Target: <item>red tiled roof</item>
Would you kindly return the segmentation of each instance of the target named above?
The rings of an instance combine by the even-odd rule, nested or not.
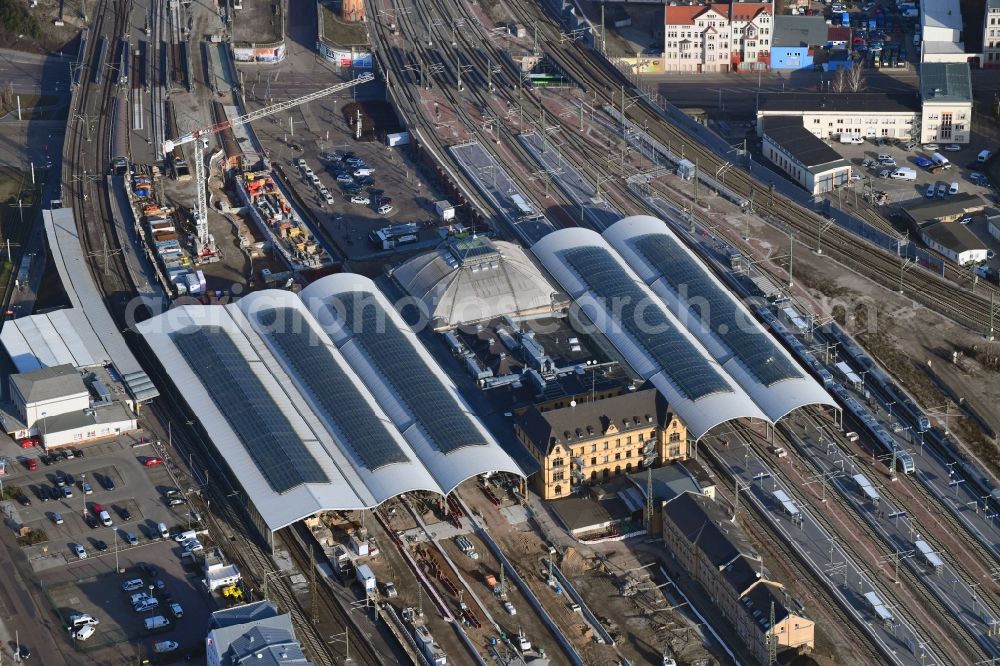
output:
[[[750,21],[762,12],[772,14],[772,5],[769,3],[733,3],[731,6],[730,21]]]
[[[672,6],[668,5],[665,9],[665,25],[693,25],[696,18],[710,9],[715,11],[723,17],[726,17],[728,13],[728,5],[719,3],[708,5],[680,5]]]

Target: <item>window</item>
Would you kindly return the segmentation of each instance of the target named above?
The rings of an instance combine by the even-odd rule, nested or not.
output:
[[[565,462],[563,458],[559,457],[561,458],[557,458],[553,459],[552,464],[553,467],[560,467],[564,466]]]
[[[628,436],[626,440],[627,445],[631,445],[632,443],[632,437],[630,436]]]
[[[644,433],[639,433],[638,436],[638,440],[640,443],[644,442]]]
[[[609,461],[609,456],[604,456],[603,459],[603,464],[608,464],[610,460]]]
[[[591,444],[591,451],[592,453],[597,451],[597,444],[595,443],[593,444]]]
[[[669,440],[671,443],[680,441],[680,434],[676,432],[670,434]]]
[[[822,121],[818,118],[814,118],[813,123],[816,124],[820,124],[821,122]]]
[[[621,455],[619,451],[615,455],[615,460],[617,461],[621,459]]]
[[[675,458],[680,456],[680,446],[671,446],[668,451],[668,457]]]
[[[628,450],[626,450],[625,456],[626,458],[630,458],[632,455],[632,450],[630,449]]]
[[[609,444],[606,440],[603,445],[603,450],[608,450],[609,448]]]
[[[559,495],[563,494],[562,493],[562,489],[561,485],[556,485],[554,490],[554,494]]]
[[[553,474],[552,479],[554,481],[563,481],[565,477],[564,476],[564,472],[562,471],[558,471]]]

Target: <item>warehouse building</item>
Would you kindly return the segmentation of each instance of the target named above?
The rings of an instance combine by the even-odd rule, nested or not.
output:
[[[956,222],[936,222],[923,227],[920,231],[922,240],[931,249],[943,255],[950,260],[960,265],[966,265],[986,261],[988,252],[985,242],[965,226]]]
[[[837,408],[829,394],[777,343],[731,291],[716,278],[703,262],[671,233],[663,221],[647,216],[633,216],[619,221],[600,234],[579,227],[552,232],[533,246],[533,252],[578,306],[573,310],[581,325],[596,327],[610,343],[606,353],[620,357],[637,375],[654,384],[696,441],[715,426],[732,419],[755,418],[772,424],[795,409],[812,403]],[[710,318],[704,319],[706,302],[710,304]]]
[[[565,307],[569,301],[550,284],[534,261],[520,246],[504,241],[493,241],[484,237],[452,238],[436,250],[410,258],[392,271],[391,275],[409,295],[419,302],[424,317],[435,330],[445,330],[507,316],[516,319],[551,314]]]
[[[917,229],[939,222],[956,222],[964,217],[981,213],[986,209],[986,201],[977,194],[966,192],[961,192],[942,199],[917,200],[912,203],[901,206],[901,210]]]
[[[803,127],[799,119],[792,117],[771,117],[763,121],[762,146],[764,156],[783,171],[798,184],[813,195],[829,192],[849,182],[852,169],[850,163],[823,141]]]
[[[837,138],[844,134],[871,139],[880,138],[909,140],[915,136],[915,125],[920,119],[921,104],[918,96],[910,94],[861,93],[760,93],[758,97],[757,122],[757,135],[763,135],[765,119],[773,117],[797,117],[804,128],[820,139]]]
[[[194,416],[204,441],[212,442],[232,479],[242,487],[249,502],[249,510],[263,536],[270,541],[275,531],[322,511],[370,509],[397,495],[417,490],[446,495],[471,476],[502,471],[523,477],[521,470],[474,415],[451,380],[371,281],[358,275],[338,274],[314,282],[298,297],[286,291],[258,291],[230,305],[178,307],[136,326]]]

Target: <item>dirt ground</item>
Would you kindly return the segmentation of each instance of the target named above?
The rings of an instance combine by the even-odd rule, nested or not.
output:
[[[0,0],[0,6],[8,5],[21,7],[20,18],[0,25],[0,48],[7,48],[25,52],[45,54],[50,53],[58,53],[63,50],[74,53],[77,46],[77,35],[85,25],[80,10],[80,3],[68,3],[61,0],[39,0],[37,7],[29,9],[27,0]],[[55,21],[61,17],[64,26],[56,26]]]

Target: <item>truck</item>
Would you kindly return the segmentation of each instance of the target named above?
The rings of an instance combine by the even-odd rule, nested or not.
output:
[[[410,140],[409,132],[399,132],[395,133],[390,133],[386,135],[386,145],[391,147],[409,144]]]
[[[373,572],[367,564],[361,564],[356,569],[356,577],[358,582],[362,584],[365,590],[366,594],[375,592],[377,588],[376,585],[376,579]]]

